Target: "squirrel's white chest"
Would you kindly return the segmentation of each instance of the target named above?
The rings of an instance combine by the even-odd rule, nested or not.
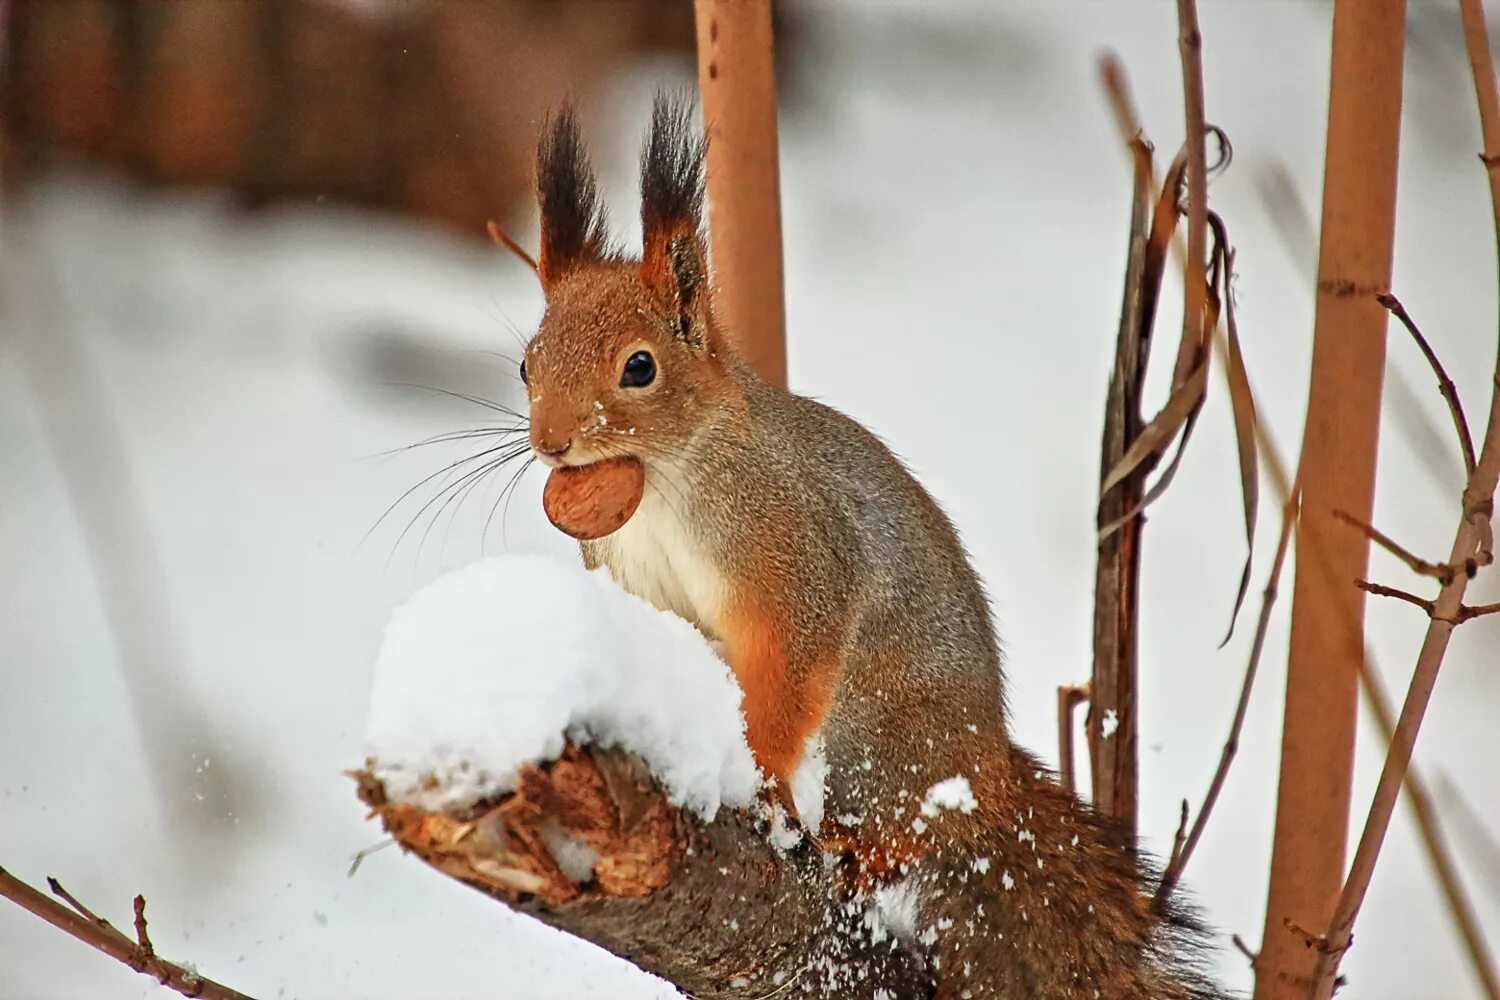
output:
[[[723,590],[722,576],[687,529],[670,499],[649,485],[636,512],[626,524],[612,534],[592,544],[591,555],[608,567],[617,584],[661,609],[671,612],[693,623],[712,638],[718,637],[718,619]]]

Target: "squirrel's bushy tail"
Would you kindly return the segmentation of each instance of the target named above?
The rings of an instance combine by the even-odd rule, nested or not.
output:
[[[1227,996],[1208,976],[1208,933],[1182,908],[1157,917],[1150,906],[1158,875],[1153,867],[1135,851],[1128,836],[1063,790],[1034,758],[1018,748],[1011,753],[1010,793],[1000,808],[955,818],[939,847],[913,864],[903,887],[915,904],[911,932],[935,957],[942,999],[977,998],[1076,1000],[1220,1000]]]

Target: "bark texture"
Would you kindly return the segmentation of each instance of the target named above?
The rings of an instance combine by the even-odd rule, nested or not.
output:
[[[360,796],[398,844],[436,869],[558,929],[593,942],[697,998],[735,1000],[790,996],[933,997],[933,980],[922,957],[902,948],[869,919],[872,902],[855,892],[850,871],[825,865],[822,854],[806,843],[784,854],[769,843],[762,819],[726,808],[710,824],[671,805],[637,757],[569,745],[557,762],[524,771],[514,792],[456,814],[435,813],[387,800],[381,784],[367,772],[356,774]]]

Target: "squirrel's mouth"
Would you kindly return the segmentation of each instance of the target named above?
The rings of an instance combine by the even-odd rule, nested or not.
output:
[[[617,448],[602,449],[575,438],[563,447],[550,447],[533,443],[531,452],[541,463],[553,469],[580,468],[616,458],[637,457]]]

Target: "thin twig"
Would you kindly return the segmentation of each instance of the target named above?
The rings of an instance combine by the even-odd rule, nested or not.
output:
[[[1207,255],[1207,193],[1206,122],[1201,54],[1202,43],[1195,0],[1178,0],[1179,41],[1183,78],[1187,159],[1187,267],[1182,338],[1173,379],[1174,386],[1185,382],[1208,346],[1209,332],[1206,328],[1207,290],[1205,274]]]
[[[353,877],[366,858],[373,854],[395,845],[395,838],[386,838],[374,846],[360,850],[353,857],[346,877]]]
[[[155,957],[153,948],[150,941],[145,914],[145,900],[143,895],[137,894],[133,901],[134,925],[136,933],[136,941],[144,957],[149,958]]]
[[[1074,736],[1074,717],[1077,706],[1088,699],[1088,686],[1060,686],[1058,690],[1059,762],[1061,782],[1066,790],[1072,794],[1076,791]]]
[[[1399,599],[1418,607],[1432,617],[1436,618],[1436,603],[1405,591],[1363,580],[1357,580],[1356,585],[1362,590],[1371,594]],[[1443,619],[1453,625],[1457,625],[1479,617],[1500,612],[1500,603],[1474,606],[1460,604],[1455,614],[1451,618]]]
[[[1285,163],[1275,162],[1261,170],[1257,183],[1263,207],[1294,267],[1306,277],[1309,290],[1316,291],[1317,230]],[[1451,466],[1446,452],[1447,432],[1441,431],[1420,401],[1421,395],[1413,389],[1406,373],[1399,367],[1387,367],[1385,375],[1392,411],[1402,417],[1397,429],[1407,435],[1418,459],[1438,483],[1462,482],[1467,472],[1460,459]]]
[[[107,921],[94,913],[67,891],[57,879],[49,876],[47,882],[49,888],[52,893],[65,901],[87,919],[93,922],[98,926],[118,934],[119,932]]]
[[[1294,485],[1284,504],[1282,524],[1277,547],[1262,596],[1260,611],[1241,688],[1229,734],[1222,748],[1219,762],[1187,838],[1179,851],[1174,848],[1172,857],[1164,872],[1153,901],[1153,907],[1158,913],[1162,912],[1186,865],[1203,834],[1208,820],[1226,781],[1231,764],[1236,754],[1278,591],[1279,581],[1299,514],[1300,496]]]
[[[1452,576],[1452,569],[1420,558],[1371,525],[1340,509],[1334,509],[1333,514],[1334,518],[1360,531],[1365,537],[1379,546],[1402,562],[1414,572],[1420,575],[1434,578],[1444,583]]]
[[[1233,944],[1238,951],[1246,957],[1253,970],[1258,960],[1258,955],[1250,948],[1239,934],[1233,934],[1231,938]]]
[[[108,922],[95,915],[64,890],[51,878],[48,883],[54,892],[69,903],[73,909],[51,898],[0,868],[0,896],[9,899],[29,912],[103,953],[185,996],[207,1000],[253,1000],[246,995],[156,955],[151,945],[146,929],[144,897],[136,896],[134,902],[136,940],[132,941]]]
[[[1355,854],[1333,915],[1319,959],[1315,984],[1324,996],[1351,941],[1353,926],[1367,892],[1447,647],[1463,607],[1462,601],[1470,579],[1469,573],[1454,573],[1437,597],[1407,693]],[[1478,458],[1463,491],[1461,516],[1448,562],[1452,565],[1464,565],[1490,548],[1494,496],[1500,477],[1500,357],[1498,353],[1488,420]],[[1479,104],[1485,163],[1489,177],[1497,244],[1500,251],[1500,105],[1480,0],[1460,0],[1465,34]]]
[[[1189,814],[1189,801],[1185,798],[1181,800],[1179,822],[1174,836],[1173,845],[1169,859],[1169,866],[1176,864],[1182,853],[1186,837]]]
[[[1448,404],[1455,426],[1463,456],[1465,472],[1472,473],[1476,461],[1470,429],[1455,385],[1427,340],[1395,295],[1385,292],[1377,295],[1377,299],[1407,330],[1426,359],[1438,381],[1440,393]]]
[[[488,221],[487,226],[488,234],[496,244],[510,251],[529,267],[533,272],[539,276],[539,269],[535,258],[526,251],[511,237],[504,230],[496,221]]]
[[[1100,78],[1115,116],[1120,137],[1128,144],[1140,131],[1139,120],[1131,101],[1125,74],[1117,59],[1109,54],[1100,60]],[[1289,467],[1268,422],[1256,421],[1255,431],[1263,466],[1277,495],[1285,502],[1293,489]],[[1423,837],[1424,847],[1435,870],[1455,870],[1445,844]],[[1442,884],[1450,912],[1462,932],[1465,922],[1462,913],[1462,897],[1457,888]],[[1488,954],[1482,939],[1468,941],[1470,956]],[[1184,256],[1180,234],[1174,236],[1171,244],[1173,252],[1180,260]],[[1476,958],[1474,962],[1477,975],[1482,979],[1485,975],[1480,960]],[[1373,671],[1375,662],[1367,651],[1367,664]],[[1221,328],[1217,333],[1220,339],[1220,349],[1224,351],[1223,332]],[[1249,947],[1241,947],[1243,953],[1251,954]],[[1496,863],[1495,871],[1500,874],[1500,863]],[[1500,860],[1500,850],[1496,850],[1495,857]]]
[[[1393,598],[1401,600],[1420,608],[1430,616],[1435,614],[1435,603],[1406,591],[1361,579],[1354,581],[1358,588],[1373,595]]]
[[[1458,0],[1467,54],[1476,95],[1483,145],[1479,158],[1485,168],[1489,187],[1497,252],[1496,265],[1500,271],[1500,89],[1497,85],[1482,0]],[[1492,526],[1487,522],[1479,550],[1480,565],[1487,565],[1494,561]],[[1495,382],[1500,386],[1500,365],[1496,366]]]

